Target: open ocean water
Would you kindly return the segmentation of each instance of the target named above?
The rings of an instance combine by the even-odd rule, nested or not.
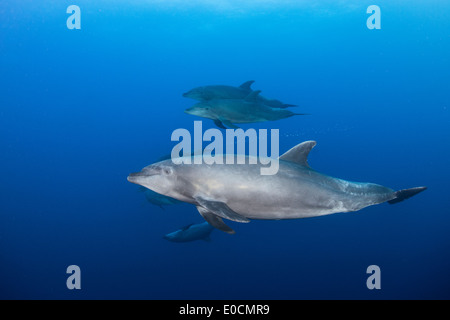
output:
[[[66,0],[21,1],[1,0],[0,11],[0,299],[450,299],[450,201],[448,183],[450,179],[450,26],[448,1],[349,1],[227,0],[104,1]],[[194,206],[184,203],[159,207],[148,202],[139,187],[126,181],[128,175],[170,153],[175,143],[169,138],[177,127],[193,131],[194,120],[203,120],[203,129],[216,128],[212,121],[183,113],[196,102],[181,95],[197,86],[217,84],[237,86],[250,79],[262,95],[299,106],[290,110],[310,115],[242,125],[243,129],[280,129],[280,154],[305,140],[318,141],[308,160],[313,169],[351,181],[372,182],[398,189],[427,186],[429,190],[396,205],[380,204],[359,211],[305,219],[272,221],[254,220],[245,224],[226,221],[237,232],[233,236],[214,229],[210,241],[169,242],[162,236],[189,224],[204,222]],[[80,266],[81,290],[67,288],[67,266]],[[368,266],[379,266],[381,289],[368,289]],[[75,5],[80,9],[80,29],[68,29],[68,6]],[[380,29],[368,29],[369,5],[380,7]]]

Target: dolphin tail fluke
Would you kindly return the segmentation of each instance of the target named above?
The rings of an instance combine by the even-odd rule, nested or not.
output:
[[[394,199],[388,201],[389,204],[394,204],[400,202],[409,198],[427,189],[427,187],[417,187],[413,188],[400,190],[394,193],[395,197]]]

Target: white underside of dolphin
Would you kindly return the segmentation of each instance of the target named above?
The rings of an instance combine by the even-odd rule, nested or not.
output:
[[[324,175],[310,168],[307,159],[310,150],[316,145],[316,141],[306,141],[289,150],[279,158],[279,169],[276,175],[260,175],[261,163],[268,162],[254,161],[252,165],[248,160],[245,164],[175,164],[170,160],[161,161],[146,167],[140,172],[129,175],[128,180],[170,197],[195,205],[203,218],[213,226],[227,233],[235,233],[232,229],[224,223],[223,219],[246,223],[253,219],[277,220],[313,217],[342,212],[356,211],[369,206],[385,202],[396,203],[408,198],[426,189],[426,186],[396,191],[378,184],[352,182]]]

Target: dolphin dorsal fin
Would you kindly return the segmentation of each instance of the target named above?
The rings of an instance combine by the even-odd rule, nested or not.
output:
[[[240,85],[239,88],[250,91],[252,90],[251,87],[251,86],[255,81],[253,80],[249,80],[251,81],[247,81]]]
[[[313,147],[316,145],[316,141],[306,141],[304,142],[299,144],[289,150],[279,157],[279,159],[296,163],[304,166],[309,167],[309,165],[307,161],[308,156]]]
[[[245,100],[250,101],[254,101],[256,100],[258,96],[261,91],[262,90],[255,90],[248,94],[245,98]]]

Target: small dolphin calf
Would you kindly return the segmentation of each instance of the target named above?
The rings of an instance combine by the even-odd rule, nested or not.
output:
[[[283,109],[270,107],[258,101],[259,91],[253,91],[244,99],[216,99],[200,102],[196,104],[192,107],[185,110],[186,113],[206,118],[212,119],[217,126],[226,129],[225,125],[232,128],[239,128],[233,124],[245,123],[250,123],[272,121],[287,118],[296,115],[303,115]]]
[[[243,99],[247,96],[252,92],[251,86],[254,82],[253,80],[245,82],[238,87],[229,86],[225,85],[215,85],[203,86],[195,88],[183,94],[183,97],[191,98],[196,100],[203,101],[213,100],[228,99]],[[274,99],[268,99],[260,95],[259,95],[257,99],[261,103],[274,108],[282,108],[293,107],[296,105],[289,104],[285,104],[278,100]]]
[[[184,227],[174,232],[165,235],[163,238],[170,241],[175,242],[188,242],[197,240],[201,240],[210,241],[210,234],[214,229],[209,223],[205,221],[205,222],[198,224],[191,224]]]
[[[157,192],[195,205],[203,218],[213,226],[228,233],[235,232],[223,222],[222,218],[238,222],[248,222],[252,219],[294,219],[321,216],[341,212],[357,211],[369,206],[386,202],[393,204],[404,200],[424,191],[427,187],[419,187],[397,191],[377,184],[352,182],[324,175],[310,168],[306,159],[310,151],[317,143],[313,141],[306,141],[294,147],[279,157],[279,169],[276,175],[260,175],[261,163],[268,162],[255,161],[251,165],[247,158],[246,164],[174,164],[171,159],[147,166],[138,173],[133,173],[128,176],[128,181],[144,186]]]

